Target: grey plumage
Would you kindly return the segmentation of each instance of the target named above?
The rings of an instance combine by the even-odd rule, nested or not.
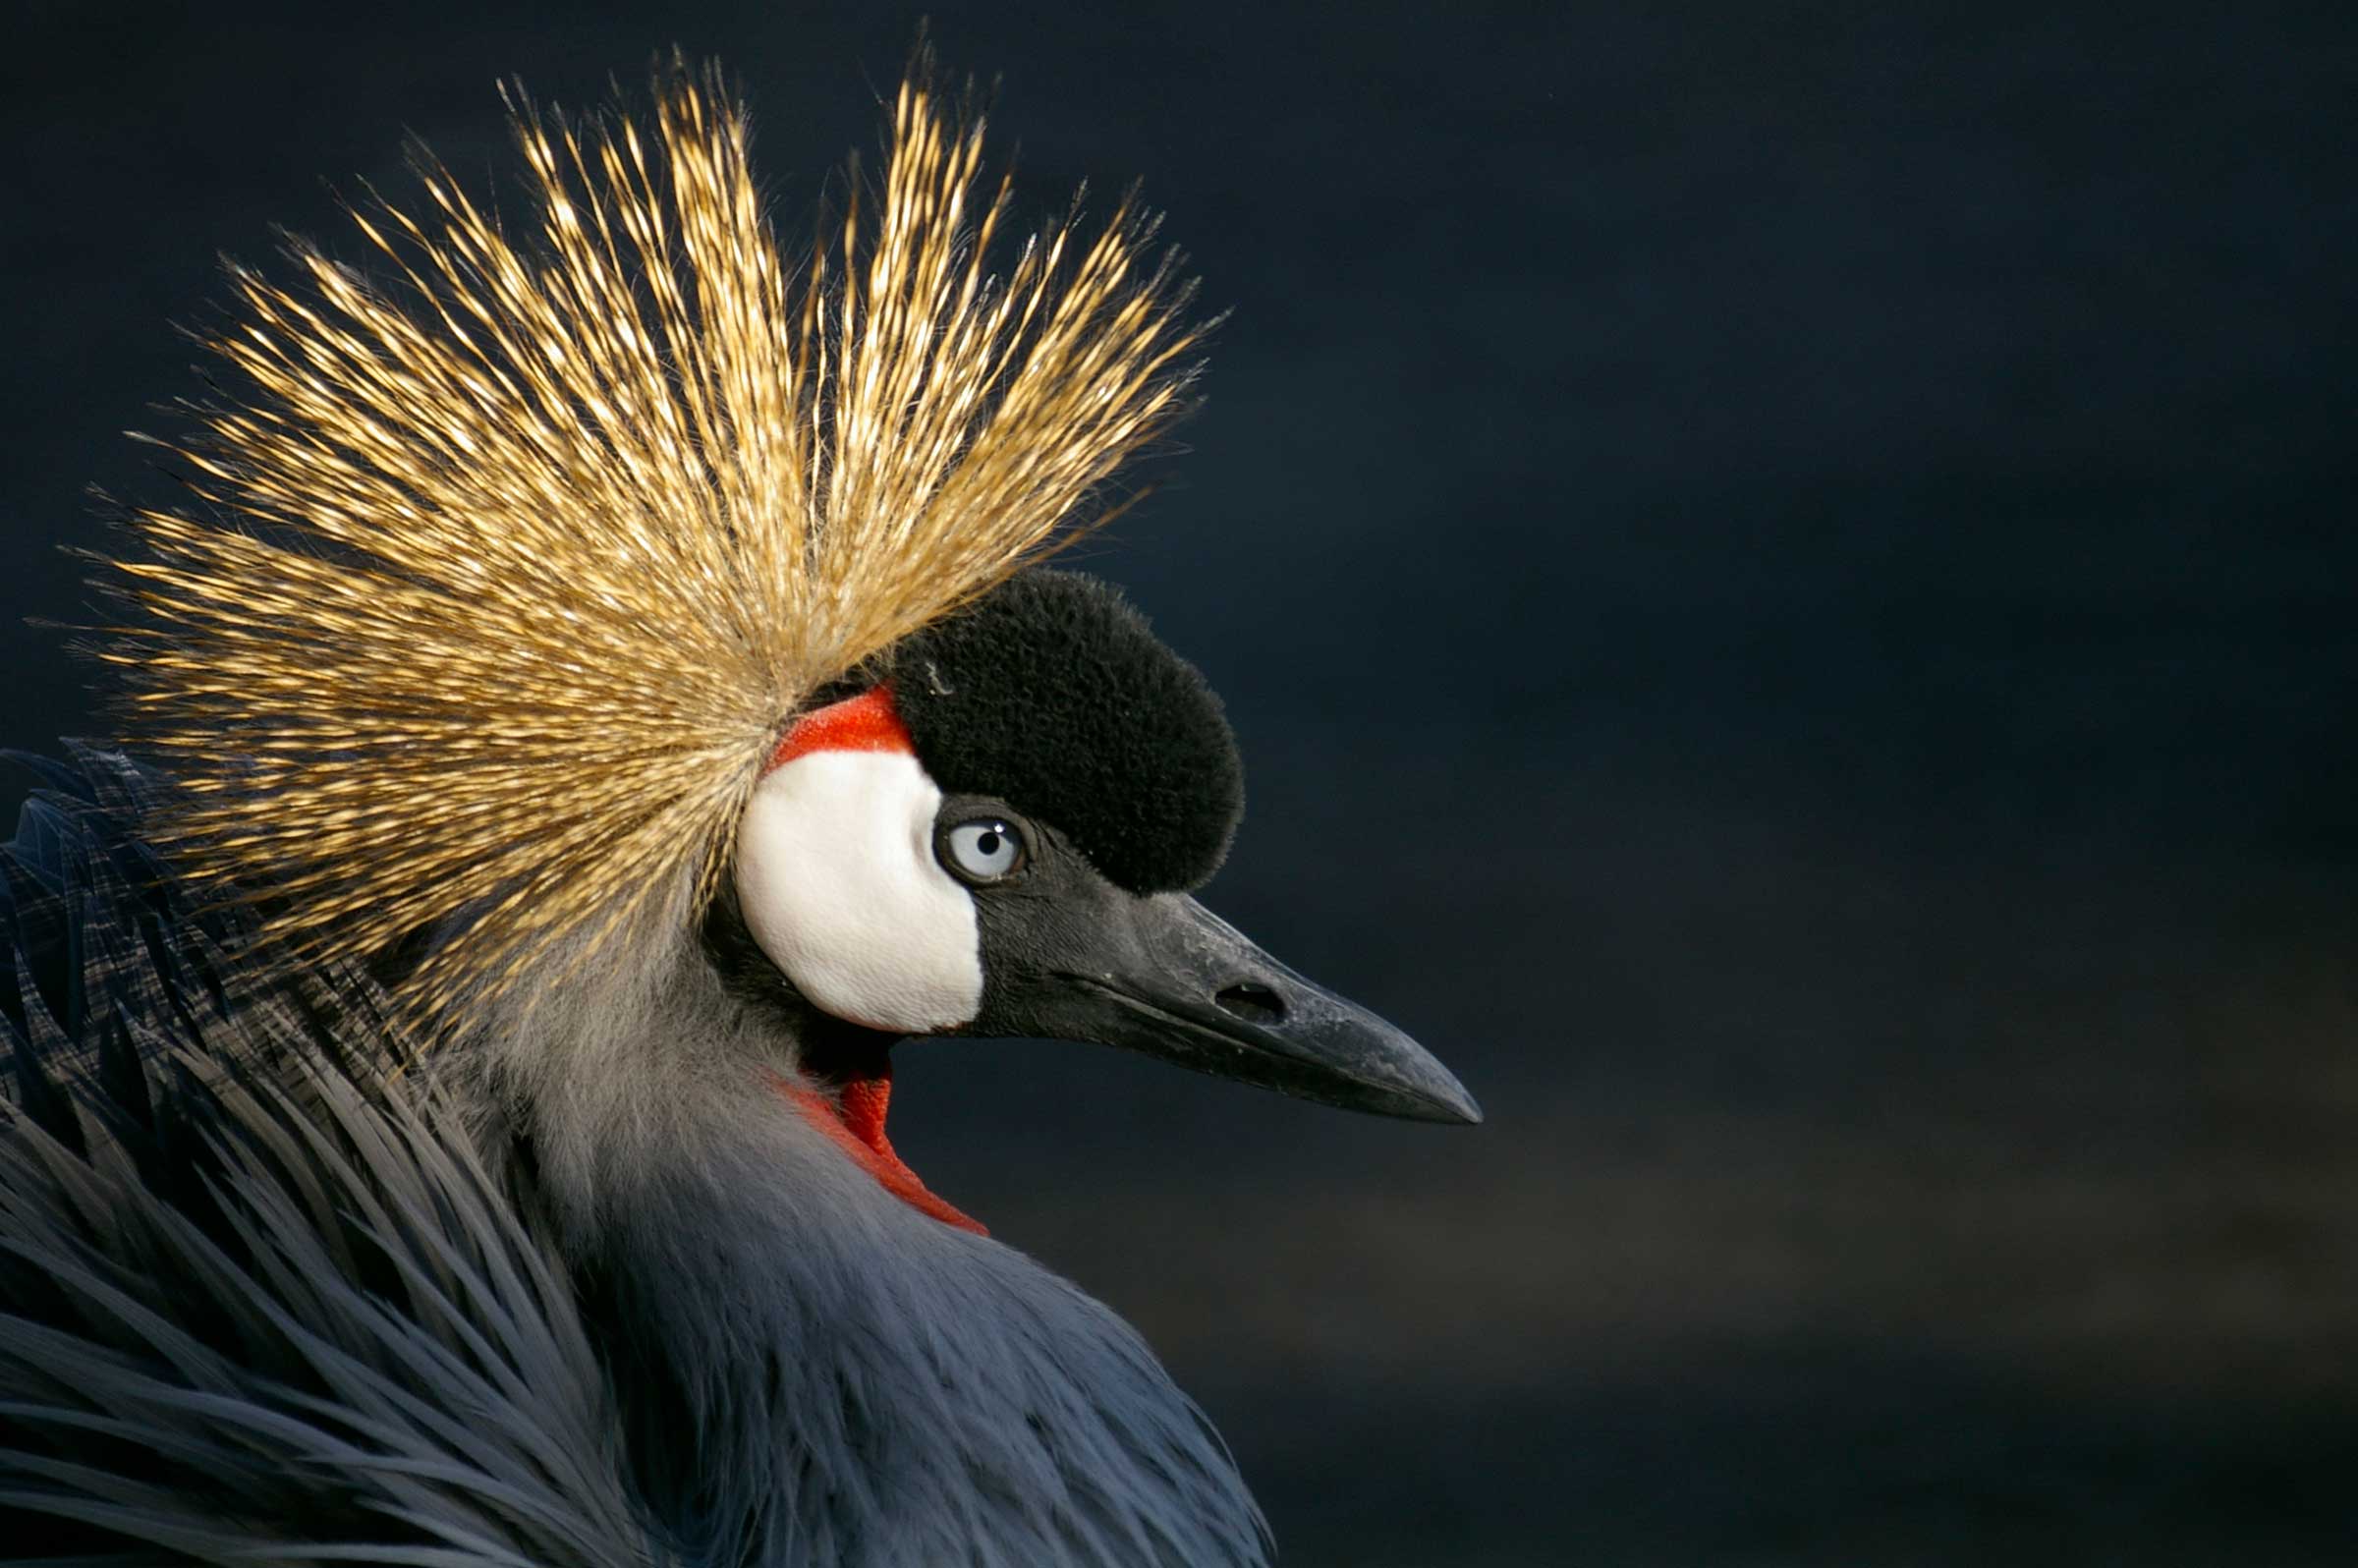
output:
[[[119,760],[81,753],[27,808],[15,841],[0,853],[0,935],[14,978],[0,986],[0,1029],[13,1093],[0,1121],[0,1552],[20,1561],[253,1563],[267,1561],[629,1565],[664,1560],[623,1476],[610,1397],[566,1279],[500,1193],[443,1094],[384,1087],[390,1044],[376,990],[363,976],[316,970],[264,986],[240,978],[241,919],[194,912],[131,834],[140,783]]]
[[[0,1553],[22,1562],[548,1564],[1247,1564],[1267,1561],[1266,1532],[1219,1441],[1131,1330],[1095,1302],[1003,1246],[928,1220],[848,1165],[800,1118],[755,1114],[741,1067],[791,1049],[792,999],[730,976],[725,943],[679,942],[663,984],[622,997],[586,989],[571,1013],[493,1020],[463,1075],[394,1076],[399,1047],[369,978],[332,967],[267,979],[243,960],[251,920],[189,906],[137,836],[142,781],[119,759],[83,753],[48,775],[0,860],[0,1031],[12,1090],[0,1128]],[[560,1094],[518,1068],[559,1035],[611,1070],[646,1052],[668,1054],[675,1094]],[[578,1056],[546,1070],[585,1082]]]

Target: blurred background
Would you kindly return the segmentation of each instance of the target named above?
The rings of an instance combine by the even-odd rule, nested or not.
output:
[[[1073,1045],[949,1043],[905,1050],[895,1138],[935,1188],[1136,1320],[1229,1435],[1296,1565],[2330,1563],[2358,1549],[2358,801],[2351,244],[2358,221],[2358,20],[2346,6],[1391,5],[935,4],[931,31],[948,65],[1002,80],[996,122],[1029,216],[1141,176],[1227,320],[1184,453],[1149,464],[1154,494],[1086,551],[1225,693],[1252,769],[1248,825],[1209,900],[1283,957],[1397,1020],[1454,1064],[1490,1112],[1478,1131],[1361,1120]],[[279,223],[358,257],[336,192],[406,185],[405,131],[481,187],[515,183],[494,80],[581,106],[675,42],[733,66],[758,112],[758,156],[789,229],[848,148],[871,149],[922,8],[889,3],[110,7],[33,0],[11,35],[4,150],[0,743],[94,732],[93,675],[22,616],[94,617],[65,547],[100,544],[83,486],[161,500],[172,487],[118,431],[172,426],[150,404],[200,390],[175,330],[224,298],[215,252],[267,262]]]

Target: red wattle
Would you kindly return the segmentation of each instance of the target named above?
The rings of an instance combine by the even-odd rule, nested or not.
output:
[[[807,1119],[891,1194],[931,1218],[978,1235],[988,1235],[985,1227],[930,1192],[893,1150],[884,1131],[891,1082],[889,1062],[878,1076],[851,1080],[841,1088],[839,1104],[806,1085],[775,1077],[774,1086]]]

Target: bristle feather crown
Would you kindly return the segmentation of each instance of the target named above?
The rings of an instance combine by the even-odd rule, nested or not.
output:
[[[177,444],[197,504],[129,514],[144,550],[112,565],[138,613],[100,651],[127,676],[131,740],[165,760],[184,785],[157,830],[198,879],[264,898],[279,950],[301,957],[421,946],[406,994],[428,1016],[515,985],[559,949],[593,961],[608,935],[684,895],[701,907],[725,869],[735,821],[781,732],[809,696],[1069,538],[1092,492],[1181,410],[1199,334],[1170,259],[1147,256],[1152,224],[1127,202],[1092,240],[1070,218],[1026,243],[1002,277],[988,270],[1010,189],[980,197],[981,119],[944,106],[922,64],[899,93],[877,213],[861,212],[856,188],[839,228],[796,264],[766,227],[743,112],[717,77],[676,63],[658,76],[651,131],[618,114],[581,123],[510,99],[539,219],[535,243],[516,241],[430,162],[418,217],[377,199],[353,217],[394,277],[383,284],[299,244],[299,289],[233,268],[237,314],[210,342],[248,389],[237,401],[192,406],[197,432]]]

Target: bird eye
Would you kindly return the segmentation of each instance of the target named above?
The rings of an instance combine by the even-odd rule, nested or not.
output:
[[[939,855],[951,872],[974,884],[1001,881],[1022,868],[1027,857],[1027,845],[1020,829],[1004,818],[984,816],[954,823],[940,836]]]

